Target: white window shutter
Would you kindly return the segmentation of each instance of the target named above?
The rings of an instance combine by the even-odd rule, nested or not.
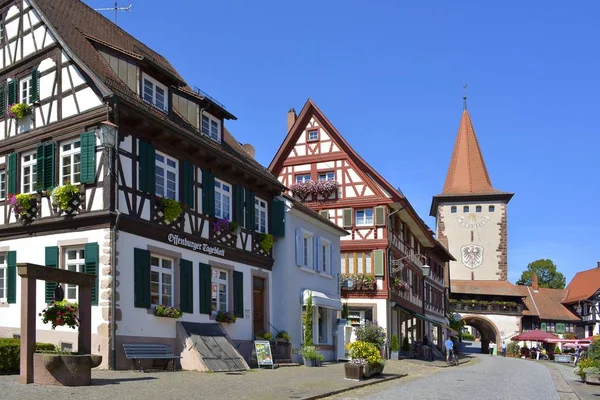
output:
[[[319,271],[319,272],[323,270],[323,264],[322,266],[323,260],[323,245],[321,237],[317,237],[317,261],[315,270]]]
[[[329,249],[329,253],[328,258],[329,256],[328,268],[327,272],[330,274],[332,274],[332,270],[333,252],[333,246],[334,245],[330,244]],[[339,283],[339,278],[338,281]]]
[[[296,243],[296,263],[299,267],[303,265],[303,235],[301,230],[300,229],[296,229],[296,235],[295,233]]]
[[[312,250],[313,248],[312,255],[312,268],[316,271],[318,271],[318,245],[319,237],[317,236],[313,236],[312,239]]]

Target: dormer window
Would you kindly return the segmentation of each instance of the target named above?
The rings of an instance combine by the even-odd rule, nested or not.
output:
[[[149,103],[163,111],[167,111],[168,107],[167,98],[166,96],[167,90],[166,86],[161,84],[157,81],[149,76],[144,74],[143,77],[143,100]]]
[[[202,116],[202,133],[208,136],[212,139],[220,143],[221,141],[221,132],[220,121],[208,114],[204,113]]]

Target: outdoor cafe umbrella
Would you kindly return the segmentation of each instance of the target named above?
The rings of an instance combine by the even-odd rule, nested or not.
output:
[[[529,341],[542,342],[548,339],[557,339],[557,337],[551,333],[537,329],[536,330],[528,331],[516,336],[512,337],[512,341]]]

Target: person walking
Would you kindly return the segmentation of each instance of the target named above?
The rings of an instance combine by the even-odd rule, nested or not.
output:
[[[502,352],[502,356],[505,357],[506,357],[506,347],[507,349],[506,343],[504,340],[502,343],[502,348],[501,346]]]
[[[453,350],[454,343],[453,342],[449,336],[445,342],[446,354],[446,360],[449,365],[451,353]]]
[[[490,341],[489,344],[489,355],[492,356],[493,356],[494,349],[495,343],[492,341]]]
[[[576,350],[574,356],[575,354],[574,361],[574,366],[577,366],[577,364],[579,360],[581,353],[581,346],[578,346]]]

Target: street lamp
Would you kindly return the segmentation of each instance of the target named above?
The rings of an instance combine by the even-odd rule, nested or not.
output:
[[[100,145],[104,148],[113,148],[116,146],[116,142],[118,126],[107,120],[108,121],[101,122],[95,130],[95,134],[100,141]]]

